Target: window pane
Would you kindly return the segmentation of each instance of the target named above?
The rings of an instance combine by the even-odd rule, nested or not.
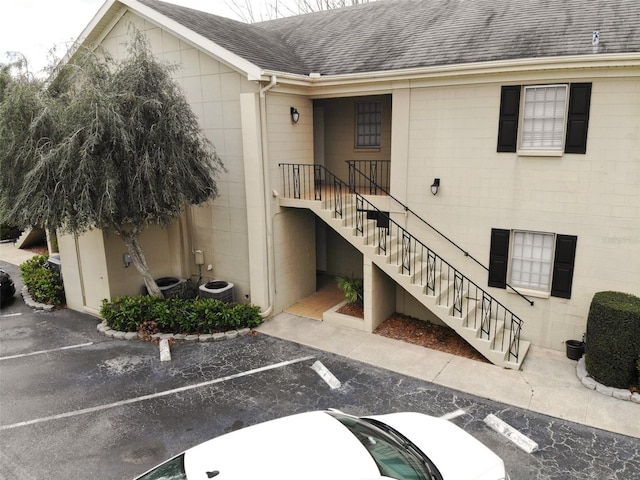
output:
[[[550,291],[551,267],[552,263],[554,234],[515,231],[511,263],[511,282],[514,286],[544,291]]]
[[[404,444],[391,434],[379,427],[374,422],[351,417],[337,413],[330,414],[339,421],[358,439],[374,460],[381,474],[388,478],[403,480],[434,480],[423,461],[409,445]]]
[[[363,102],[356,104],[356,147],[379,147],[381,138],[381,102]]]
[[[186,476],[184,468],[184,453],[174,458],[159,466],[150,472],[140,478],[140,480],[186,480]]]
[[[564,142],[564,132],[567,89],[566,85],[525,87],[524,105],[522,122],[523,128],[521,148],[526,149],[562,149]]]

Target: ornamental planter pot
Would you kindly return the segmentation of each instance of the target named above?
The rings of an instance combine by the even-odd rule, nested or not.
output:
[[[585,351],[585,342],[577,340],[566,340],[566,354],[568,359],[575,360],[579,360],[583,355]]]

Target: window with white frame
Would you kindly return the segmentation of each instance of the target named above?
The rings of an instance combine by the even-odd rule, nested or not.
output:
[[[523,231],[514,231],[511,264],[511,284],[518,287],[549,292],[551,288],[551,282],[554,245],[554,234]]]
[[[548,86],[525,86],[524,91],[524,98],[522,122],[522,128],[521,149],[552,150],[562,150],[564,146],[567,102],[567,85],[550,85]]]
[[[356,148],[379,148],[381,143],[382,117],[381,113],[382,107],[380,101],[374,101],[370,102],[360,102],[356,103],[356,135],[355,144]]]

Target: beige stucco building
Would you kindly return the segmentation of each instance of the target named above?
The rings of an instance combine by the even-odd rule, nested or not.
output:
[[[208,205],[192,207],[171,228],[147,230],[141,241],[154,275],[233,282],[236,301],[258,304],[268,317],[316,291],[316,273],[363,276],[365,287],[365,320],[354,320],[352,327],[371,331],[394,311],[449,324],[495,363],[518,368],[529,343],[560,350],[567,339],[581,339],[593,293],[604,290],[640,293],[640,11],[634,1],[563,2],[550,8],[542,1],[457,2],[383,1],[343,9],[249,25],[151,0],[108,0],[79,39],[86,45],[99,44],[117,56],[125,56],[131,25],[144,32],[158,58],[180,65],[175,76],[228,171],[218,179],[219,197]],[[125,268],[123,241],[107,232],[94,231],[80,237],[60,236],[59,241],[68,306],[97,314],[102,299],[141,292],[142,282],[134,268]]]

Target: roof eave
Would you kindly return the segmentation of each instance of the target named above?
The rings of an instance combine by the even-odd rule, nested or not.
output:
[[[99,36],[95,33],[97,28],[102,22],[109,23],[113,23],[114,16],[121,17],[123,12],[121,11],[119,15],[114,12],[120,10],[115,4],[119,1],[117,0],[106,0],[88,24],[83,30],[66,53],[58,63],[58,65],[63,65],[67,63],[73,58],[83,45],[87,43],[95,43],[95,39]]]
[[[245,75],[248,80],[262,80],[262,70],[256,65],[198,34],[176,21],[169,18],[157,11],[135,0],[107,0],[80,35],[72,48],[62,61],[66,62],[88,41],[92,43],[99,43],[104,37],[105,33],[96,33],[96,29],[103,23],[106,24],[99,30],[108,32],[111,28],[103,28],[108,24],[112,27],[123,15],[129,9],[149,21],[171,32],[194,47],[204,51],[233,69]]]
[[[581,55],[520,59],[494,61],[462,64],[444,65],[385,71],[378,71],[350,74],[326,75],[304,75],[268,70],[262,70],[263,80],[273,75],[278,78],[279,83],[305,87],[321,87],[367,83],[414,80],[421,78],[456,77],[552,70],[589,68],[640,67],[640,51],[629,53]]]
[[[169,18],[155,10],[135,0],[118,0],[148,20],[167,29],[195,47],[205,51],[230,67],[246,75],[249,80],[260,80],[262,71],[258,66],[235,54],[228,50],[196,33],[178,22]]]

